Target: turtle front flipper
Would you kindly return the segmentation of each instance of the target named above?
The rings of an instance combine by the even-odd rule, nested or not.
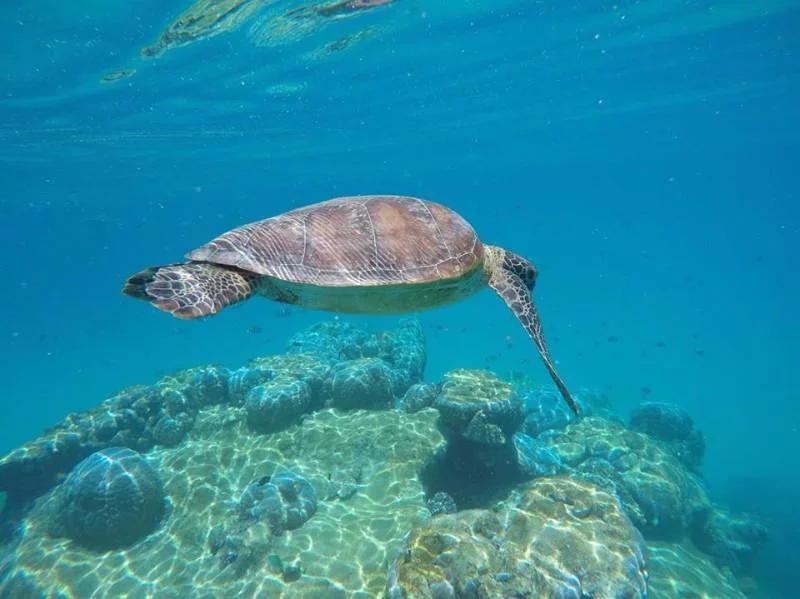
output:
[[[579,412],[577,404],[559,375],[552,360],[543,335],[540,319],[530,291],[524,281],[516,274],[504,268],[493,268],[489,275],[489,284],[505,302],[521,323],[536,346],[545,365],[559,391],[573,412],[578,416]]]
[[[183,319],[192,319],[215,314],[225,307],[249,298],[258,287],[258,276],[232,268],[205,263],[187,262],[147,268],[128,278],[122,292],[129,296],[147,301],[156,307]]]

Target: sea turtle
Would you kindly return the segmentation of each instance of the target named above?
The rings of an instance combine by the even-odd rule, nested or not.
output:
[[[494,289],[518,318],[537,347],[549,373],[571,409],[577,414],[577,405],[556,370],[548,350],[531,293],[538,273],[534,265],[519,255],[496,246],[482,244],[471,225],[448,207],[432,202],[406,196],[357,196],[332,199],[239,227],[225,233],[186,255],[187,261],[148,268],[128,278],[123,293],[144,300],[177,317],[191,319],[215,314],[225,307],[257,294],[282,303],[342,313],[371,314],[405,313],[441,306],[470,296],[487,285]]]

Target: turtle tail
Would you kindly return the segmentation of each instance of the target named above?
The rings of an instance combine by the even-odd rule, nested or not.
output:
[[[156,307],[181,319],[193,319],[215,314],[227,306],[245,300],[255,293],[258,286],[259,276],[230,267],[200,262],[188,262],[171,264],[147,268],[129,277],[122,291],[128,296],[147,301]]]

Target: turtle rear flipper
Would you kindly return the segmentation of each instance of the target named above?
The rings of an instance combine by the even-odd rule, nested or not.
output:
[[[147,268],[131,276],[126,282],[122,292],[131,297],[147,301],[156,307],[179,318],[192,319],[215,314],[225,307],[249,298],[257,290],[259,277],[233,268],[198,262],[186,262]]]
[[[504,268],[498,268],[491,273],[488,283],[505,302],[521,323],[537,348],[546,368],[562,396],[574,413],[579,416],[578,406],[557,371],[545,342],[537,309],[527,285],[518,275]]]

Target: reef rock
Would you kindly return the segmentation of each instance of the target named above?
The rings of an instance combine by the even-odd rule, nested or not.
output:
[[[625,514],[616,498],[590,483],[561,477],[538,480],[492,510],[471,510],[437,516],[411,532],[404,548],[391,567],[386,590],[386,598],[412,597],[416,599],[456,597],[549,597],[645,598],[646,590],[644,546],[641,536]]]
[[[541,437],[570,468],[571,475],[590,481],[616,494],[636,526],[650,539],[663,539],[680,540],[686,536],[692,523],[705,518],[711,506],[702,482],[672,455],[647,436],[627,429],[620,424],[596,417],[588,417],[567,426],[564,431],[553,431]]]
[[[733,514],[719,506],[714,506],[705,519],[695,523],[692,529],[692,540],[698,548],[712,557],[719,566],[729,568],[733,573],[753,574],[759,552],[768,539],[768,531],[765,525],[754,517],[746,514]]]
[[[81,413],[73,413],[49,429],[40,437],[16,449],[0,460],[0,490],[7,490],[13,503],[22,503],[36,498],[63,480],[76,464],[94,452],[111,447],[126,447],[138,452],[147,452],[157,445],[174,446],[183,441],[193,427],[199,404],[207,405],[227,398],[227,371],[213,367],[203,367],[164,377],[152,385],[143,385],[127,388],[106,399],[97,408]],[[200,399],[203,390],[212,391],[211,398]],[[198,388],[191,387],[194,382],[199,382]]]
[[[631,414],[630,423],[630,429],[646,434],[659,441],[682,462],[688,467],[695,470],[699,469],[705,452],[705,440],[701,432],[696,428],[693,420],[686,411],[674,404],[659,402],[646,402],[639,405]]]
[[[5,580],[0,583],[0,597],[35,591],[40,596],[57,595],[111,597],[145,597],[157,587],[160,598],[260,597],[317,599],[378,596],[386,583],[386,565],[402,544],[404,534],[430,517],[418,473],[443,450],[445,442],[437,427],[437,414],[433,409],[410,414],[397,411],[321,410],[288,427],[271,433],[252,433],[243,416],[245,407],[224,403],[199,412],[190,438],[177,447],[156,447],[147,458],[159,475],[173,508],[158,532],[135,544],[104,555],[50,536],[46,520],[34,514],[27,518]]]
[[[515,389],[519,389],[523,398],[523,423],[521,427],[521,431],[535,438],[543,432],[555,429],[560,430],[575,420],[575,416],[563,399],[558,391],[550,387],[538,387],[518,382],[512,382]],[[574,399],[580,410],[581,416],[600,416],[611,419],[610,403],[604,394],[582,388],[573,394]]]
[[[163,486],[158,474],[141,455],[127,448],[114,447],[95,452],[78,464],[63,483],[57,488],[46,508],[50,535],[67,537],[87,548],[98,550],[108,550],[131,545],[154,531],[163,518],[167,504]]]
[[[401,410],[412,413],[428,407],[432,406],[441,389],[438,383],[417,383],[411,386],[397,403],[396,407]]]
[[[443,423],[452,433],[474,442],[487,445],[502,445],[506,443],[518,425],[522,412],[522,401],[513,390],[511,384],[500,379],[491,371],[472,369],[457,369],[446,373],[442,388],[433,405],[439,412]]]
[[[274,475],[261,478],[249,484],[239,502],[239,513],[243,520],[257,521],[266,519],[273,534],[279,535],[288,530],[297,529],[313,516],[317,509],[317,497],[314,488],[305,478],[287,470],[280,470]]]
[[[561,457],[545,443],[518,431],[512,438],[515,460],[522,475],[528,477],[532,477],[553,475],[562,471],[564,467]]]
[[[668,599],[685,598],[712,599],[746,599],[736,580],[731,574],[720,569],[711,562],[708,557],[686,545],[661,543],[647,543],[648,565],[648,599]]]
[[[394,391],[395,387],[395,381],[399,373],[395,372],[385,361],[377,358],[365,358],[345,362],[333,367],[326,388],[326,396],[331,407],[343,409],[387,409],[393,406],[395,399]]]

